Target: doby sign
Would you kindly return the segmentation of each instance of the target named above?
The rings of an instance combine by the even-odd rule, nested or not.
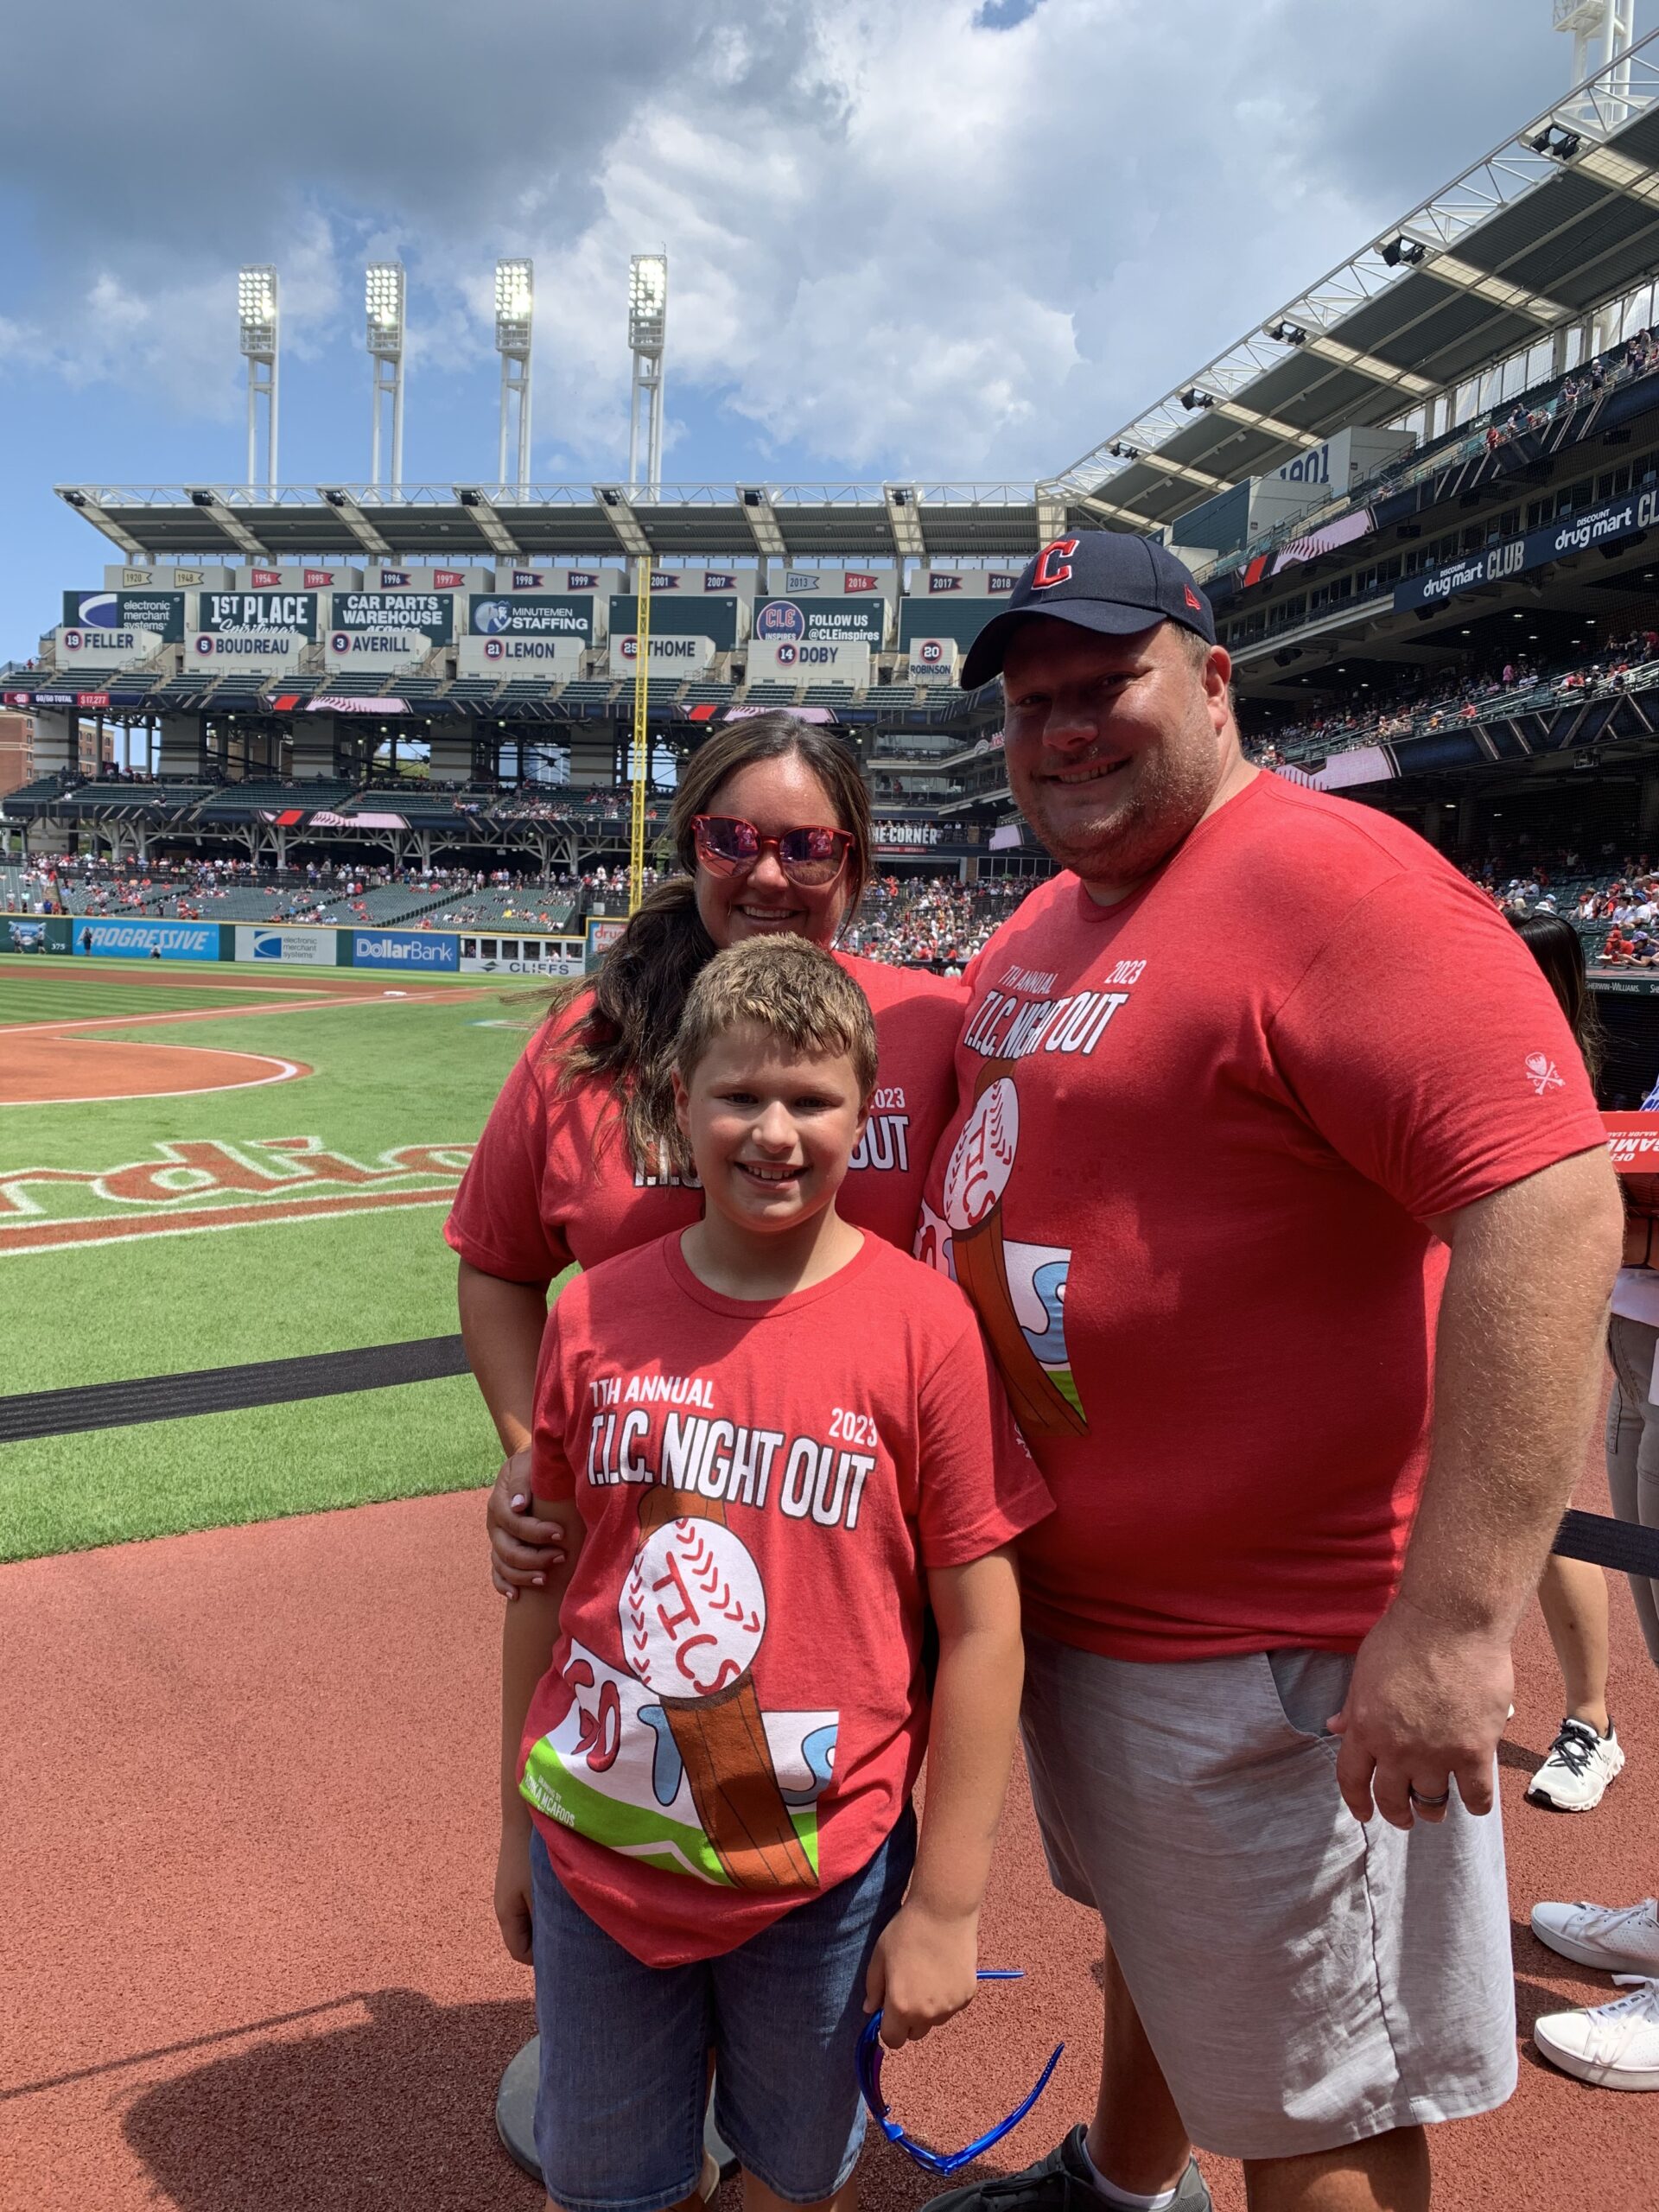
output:
[[[748,644],[747,663],[749,681],[774,681],[783,683],[832,683],[862,688],[870,682],[870,645],[862,639],[806,638],[800,639],[756,637]]]
[[[648,641],[647,670],[649,677],[689,677],[708,673],[717,647],[710,637],[652,632]],[[633,632],[611,636],[610,670],[613,676],[632,677],[638,665],[639,639]]]

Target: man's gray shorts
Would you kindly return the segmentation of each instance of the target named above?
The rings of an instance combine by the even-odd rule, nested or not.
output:
[[[1023,1726],[1033,1789],[1053,1882],[1064,1893],[1099,1911],[1156,2056],[1193,2142],[1224,2156],[1265,2159],[1319,2152],[1407,2125],[1463,2117],[1501,2105],[1516,2088],[1516,2053],[1508,1902],[1500,1818],[1468,1815],[1455,1795],[1446,1821],[1400,1832],[1380,1819],[1359,1825],[1338,1795],[1335,1740],[1324,1726],[1344,1700],[1352,1659],[1306,1649],[1183,1663],[1129,1663],[1029,1637]]]

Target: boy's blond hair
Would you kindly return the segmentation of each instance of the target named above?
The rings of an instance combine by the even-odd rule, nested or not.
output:
[[[685,1084],[715,1042],[734,1027],[747,1024],[761,1030],[804,1059],[845,1056],[852,1063],[862,1103],[867,1104],[877,1081],[878,1051],[874,1017],[865,993],[831,956],[798,936],[783,935],[753,938],[716,954],[698,974],[689,990],[676,1039],[673,1062]]]

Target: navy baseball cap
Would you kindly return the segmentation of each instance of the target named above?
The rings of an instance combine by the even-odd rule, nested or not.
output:
[[[1213,610],[1184,565],[1163,546],[1145,537],[1115,531],[1088,531],[1058,537],[1043,549],[1024,569],[1003,608],[979,633],[965,656],[959,681],[963,690],[975,690],[1001,671],[1010,635],[1020,622],[1033,616],[1057,619],[1099,633],[1124,636],[1145,630],[1166,619],[1183,625],[1212,645],[1217,642]]]

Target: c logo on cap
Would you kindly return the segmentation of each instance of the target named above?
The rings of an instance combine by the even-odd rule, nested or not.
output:
[[[1076,537],[1054,541],[1040,552],[1030,586],[1033,590],[1052,588],[1070,580],[1073,573],[1070,559],[1077,551],[1079,541]]]

